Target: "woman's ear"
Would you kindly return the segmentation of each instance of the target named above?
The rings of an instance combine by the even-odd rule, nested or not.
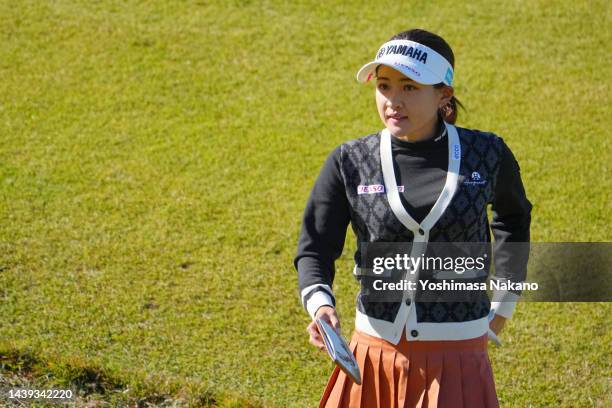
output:
[[[454,95],[454,88],[451,86],[445,86],[439,89],[441,93],[440,105],[441,107],[446,105],[450,103],[452,98]]]
[[[457,117],[457,108],[456,99],[453,99],[454,95],[454,89],[450,86],[445,86],[438,89],[440,93],[439,108],[438,110],[442,116],[443,120],[448,123],[455,124]]]

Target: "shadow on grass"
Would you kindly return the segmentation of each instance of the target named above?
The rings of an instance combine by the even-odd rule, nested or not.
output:
[[[134,390],[130,390],[130,385],[109,373],[104,369],[73,358],[70,363],[55,363],[44,361],[30,350],[20,350],[0,348],[0,389],[6,390],[10,388],[45,389],[73,389],[77,406],[100,407],[112,406],[147,407],[243,407],[255,408],[260,406],[247,401],[230,398],[225,400],[220,404],[210,391],[179,387],[175,393],[159,393],[159,384],[139,384]],[[0,405],[20,403],[14,400],[8,400],[8,391],[0,393]]]

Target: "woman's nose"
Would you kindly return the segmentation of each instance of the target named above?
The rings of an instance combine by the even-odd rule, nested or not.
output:
[[[400,99],[399,98],[391,97],[389,98],[388,98],[386,103],[387,107],[396,110],[402,107],[402,103]]]

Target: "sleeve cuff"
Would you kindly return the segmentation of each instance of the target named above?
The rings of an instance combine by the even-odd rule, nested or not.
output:
[[[307,310],[312,319],[314,319],[317,311],[320,307],[328,305],[333,307],[333,303],[331,297],[326,293],[322,291],[316,291],[311,297],[307,304]]]
[[[491,304],[491,317],[493,314],[497,314],[507,319],[511,318],[515,309],[519,296],[514,293],[507,291],[500,290],[493,292],[493,298]]]
[[[310,315],[313,320],[317,311],[321,306],[327,306],[335,307],[335,300],[331,289],[329,285],[321,284],[315,284],[317,285],[312,285],[306,288],[301,291],[302,302],[309,315]]]

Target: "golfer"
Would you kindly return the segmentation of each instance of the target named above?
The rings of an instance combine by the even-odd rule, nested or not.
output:
[[[321,318],[340,331],[333,285],[335,270],[334,261],[342,254],[348,225],[352,227],[357,239],[354,274],[361,284],[361,290],[357,296],[355,326],[349,345],[361,369],[362,385],[357,385],[336,366],[322,394],[319,407],[381,407],[493,408],[499,406],[488,351],[488,339],[499,336],[506,320],[512,316],[520,292],[498,290],[489,298],[486,291],[473,301],[420,301],[418,295],[385,302],[375,301],[363,290],[367,269],[363,264],[360,249],[363,243],[405,242],[421,249],[439,242],[482,242],[493,250],[495,274],[475,275],[474,279],[504,281],[525,280],[526,258],[514,259],[508,243],[529,242],[531,204],[525,194],[517,162],[502,138],[491,132],[455,126],[459,102],[454,95],[454,54],[447,42],[438,35],[418,28],[396,34],[380,47],[373,61],[363,66],[356,75],[359,82],[375,82],[375,101],[384,129],[344,143],[333,150],[326,160],[310,194],[305,211],[295,260],[302,303],[313,320],[307,327],[311,343],[321,349],[325,348],[313,319]],[[489,223],[486,207],[491,204],[492,218]]]

